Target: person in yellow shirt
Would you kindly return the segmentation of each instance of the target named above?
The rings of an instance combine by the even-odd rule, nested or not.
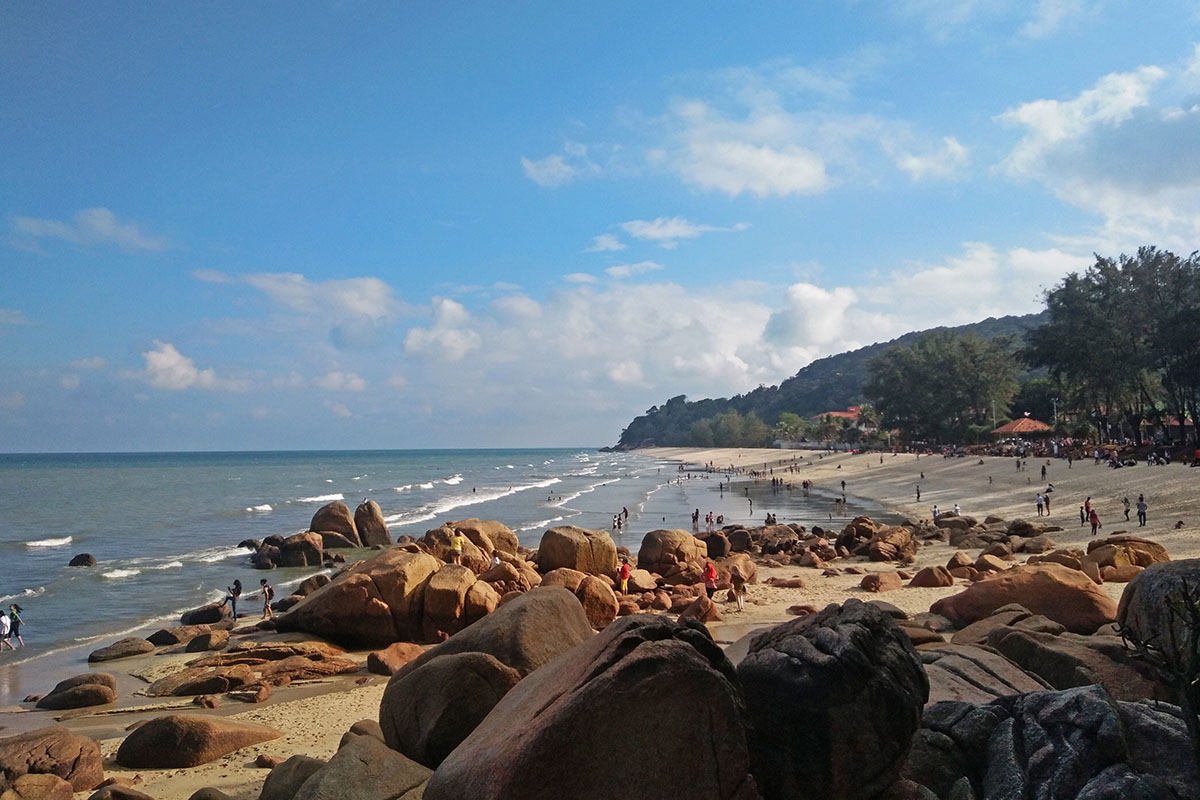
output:
[[[459,532],[454,532],[450,538],[450,542],[452,559],[452,563],[461,565],[462,561],[463,547],[463,537]]]

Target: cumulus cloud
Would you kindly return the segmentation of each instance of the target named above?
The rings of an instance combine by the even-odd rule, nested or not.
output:
[[[433,302],[433,322],[429,328],[411,328],[405,337],[404,346],[407,352],[450,361],[460,360],[480,347],[483,338],[472,327],[471,316],[461,304],[448,298],[434,297]]]
[[[65,374],[60,377],[59,381],[60,385],[64,390],[71,391],[78,389],[81,384],[80,376],[73,374]]]
[[[733,196],[749,193],[759,197],[822,193],[831,185],[824,160],[814,152],[797,144],[779,147],[742,141],[720,141],[696,141],[690,143],[676,164],[676,168],[685,181],[703,189],[717,190]]]
[[[722,227],[693,223],[681,217],[660,217],[653,220],[631,220],[620,225],[630,235],[636,239],[652,241],[667,249],[675,248],[679,240],[695,238],[707,232],[720,231],[744,231],[750,226],[744,222],[731,227]]]
[[[180,391],[189,389],[222,390],[243,390],[250,387],[246,381],[219,378],[213,369],[199,369],[192,359],[180,353],[173,344],[155,340],[153,349],[142,353],[145,365],[142,375],[148,384],[152,387],[174,391]]]
[[[244,275],[241,280],[265,293],[272,301],[295,311],[307,313],[324,310],[376,320],[385,319],[400,310],[392,288],[383,280],[372,277],[311,281],[301,274],[291,273],[260,273]]]
[[[192,270],[192,277],[203,282],[219,284],[225,284],[234,282],[234,278],[225,273],[218,270],[206,268]]]
[[[588,146],[577,142],[568,142],[563,145],[562,153],[552,154],[540,159],[521,158],[520,162],[526,177],[544,188],[555,188],[581,177],[589,177],[599,175],[602,171],[602,166],[591,159]]]
[[[954,137],[945,137],[940,148],[922,155],[905,152],[897,156],[896,161],[897,166],[909,174],[913,180],[918,181],[928,178],[950,179],[956,177],[968,161],[968,150]]]
[[[642,261],[642,262],[623,264],[610,267],[605,270],[606,274],[614,278],[621,279],[632,277],[664,269],[661,264],[651,261]]]
[[[1020,30],[1021,35],[1031,39],[1040,39],[1049,37],[1063,27],[1065,23],[1086,13],[1088,6],[1081,0],[1038,0],[1033,18],[1024,23]]]
[[[576,272],[563,275],[563,280],[569,283],[580,284],[585,284],[594,283],[598,280],[595,276],[588,273]]]
[[[593,245],[583,251],[586,253],[607,252],[618,251],[625,249],[626,245],[619,241],[616,236],[609,234],[602,234],[593,237]]]
[[[12,230],[18,237],[30,239],[55,239],[82,246],[114,245],[126,252],[165,250],[170,244],[168,239],[147,234],[134,222],[120,220],[111,210],[101,207],[80,210],[68,221],[20,216],[12,218]]]
[[[359,392],[364,391],[367,387],[366,381],[356,373],[334,370],[315,380],[315,384],[320,388],[329,391],[346,391]]]

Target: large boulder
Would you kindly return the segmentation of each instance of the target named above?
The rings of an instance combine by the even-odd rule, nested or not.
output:
[[[192,667],[159,679],[142,691],[150,697],[173,696],[192,696],[204,694],[217,694],[233,690],[254,682],[255,678],[254,671],[246,664],[234,664],[227,666],[208,666]]]
[[[507,526],[500,522],[492,520],[480,520],[476,518],[470,518],[465,520],[449,522],[448,526],[457,531],[479,547],[486,542],[490,546],[486,554],[490,559],[492,549],[516,556],[518,549],[518,539],[515,533]]]
[[[312,517],[309,527],[309,531],[320,532],[326,531],[340,534],[361,547],[362,542],[357,529],[354,517],[345,503],[339,500],[321,507]]]
[[[56,775],[46,774],[31,774],[27,773],[14,779],[0,795],[0,800],[73,800],[74,790],[71,784]],[[0,788],[5,783],[0,780]]]
[[[1088,541],[1087,552],[1099,566],[1136,566],[1147,567],[1153,564],[1167,562],[1171,560],[1166,548],[1158,542],[1127,534],[1120,534]]]
[[[904,768],[904,776],[932,790],[939,797],[1022,798],[1026,800],[1159,800],[1196,798],[1199,775],[1184,724],[1173,707],[1115,701],[1099,685],[1060,691],[1039,691],[1003,697],[984,705],[958,702],[937,703],[926,710]]]
[[[297,792],[307,779],[325,766],[326,762],[303,754],[296,754],[273,767],[263,784],[258,800],[293,800]]]
[[[959,701],[973,703],[985,703],[1000,697],[1051,688],[1046,682],[1028,673],[1015,664],[991,650],[976,646],[947,643],[922,647],[918,652],[923,664],[930,688],[927,706],[943,701]]]
[[[70,783],[75,792],[87,791],[96,787],[104,778],[100,749],[98,743],[90,738],[74,734],[60,726],[50,726],[0,739],[0,788],[27,774],[43,774],[54,775]]]
[[[594,633],[577,598],[562,587],[539,587],[500,605],[494,612],[417,657],[396,672],[390,681],[399,681],[408,672],[436,658],[454,653],[473,652],[487,653],[524,676],[580,643],[593,637]]]
[[[590,625],[597,630],[602,630],[616,618],[619,606],[615,593],[608,583],[594,576],[586,575],[574,592],[583,608]]]
[[[402,642],[397,642],[381,650],[369,653],[366,664],[368,671],[374,674],[392,675],[402,667],[419,656],[424,652],[424,648],[414,643]]]
[[[638,553],[637,567],[662,575],[667,575],[676,567],[698,571],[702,569],[707,559],[707,548],[704,542],[686,530],[653,530],[645,535]]]
[[[210,632],[213,628],[207,624],[195,625],[177,626],[160,629],[147,637],[147,641],[157,646],[163,646],[185,644],[193,638],[201,634]]]
[[[889,561],[904,560],[912,557],[916,551],[916,544],[909,528],[899,526],[885,528],[877,533],[870,541],[868,547],[868,556],[871,561]]]
[[[425,789],[425,800],[478,800],[487,799],[558,800],[565,797],[686,797],[701,800],[750,800],[760,797],[750,776],[746,737],[747,719],[732,666],[704,630],[656,616],[637,615],[620,618],[594,638],[523,679],[440,765]],[[645,720],[677,721],[699,720],[679,731],[681,746],[672,747],[666,756],[659,747],[649,747],[644,736],[630,734]]]
[[[470,568],[461,565],[444,564],[429,579],[424,590],[424,623],[426,631],[441,631],[453,635],[467,626],[464,613],[468,591],[476,581],[476,575]]]
[[[433,770],[467,737],[501,699],[522,678],[518,672],[485,653],[465,652],[435,658],[388,684],[380,709],[380,724],[388,746]]]
[[[94,663],[123,658],[153,652],[155,645],[146,639],[139,637],[127,637],[105,647],[96,650],[89,654],[88,661]]]
[[[1134,641],[1149,645],[1156,649],[1168,667],[1185,671],[1194,668],[1198,634],[1197,621],[1191,619],[1186,607],[1200,607],[1200,559],[1186,559],[1150,565],[1131,580],[1122,594],[1117,615],[1118,626]]]
[[[877,796],[896,779],[930,690],[920,659],[906,634],[878,607],[851,599],[841,606],[832,605],[820,612],[800,617],[757,635],[737,669],[753,723],[752,770],[765,798],[838,798],[864,800]]]
[[[443,563],[426,553],[415,553],[393,548],[354,566],[329,583],[308,595],[277,620],[276,627],[280,632],[303,631],[352,647],[378,648],[399,641],[419,641],[422,637],[422,604],[423,584]]]
[[[373,500],[365,499],[355,510],[353,521],[362,545],[367,547],[376,546],[386,546],[392,544],[392,540],[380,506]]]
[[[323,560],[324,545],[321,535],[312,531],[308,531],[287,537],[279,547],[279,553],[277,565],[283,567],[321,567]]]
[[[181,616],[181,625],[185,627],[204,624],[211,625],[223,624],[232,621],[232,612],[227,605],[212,603],[201,607],[184,612]]]
[[[116,702],[116,681],[114,676],[108,673],[97,672],[79,675],[62,681],[36,703],[37,708],[48,710],[63,710],[103,705]]]
[[[970,623],[990,615],[1000,607],[1014,603],[1061,624],[1074,633],[1089,634],[1116,618],[1116,603],[1082,572],[1052,563],[1041,563],[1036,565],[1017,566],[995,574],[968,587],[965,591],[936,601],[929,610],[960,624]]]
[[[420,543],[425,550],[441,561],[448,563],[452,560],[453,551],[452,544],[452,538],[457,532],[448,522],[437,528],[429,530],[422,539]],[[490,556],[463,533],[461,564],[468,567],[476,574],[481,574],[490,568]]]
[[[409,794],[430,778],[431,771],[389,748],[381,741],[369,735],[356,735],[339,748],[329,761],[306,780],[297,791],[291,800],[343,800],[350,797],[356,800],[401,800],[420,795]]]
[[[617,568],[617,553],[615,544],[608,532],[588,530],[572,526],[559,526],[545,531],[538,547],[537,560],[539,571],[544,574],[561,567],[567,567],[592,575],[611,575]]]
[[[120,745],[116,754],[116,763],[131,769],[174,769],[198,766],[245,747],[277,738],[283,734],[265,725],[237,721],[222,717],[173,714],[152,719],[133,730]]]

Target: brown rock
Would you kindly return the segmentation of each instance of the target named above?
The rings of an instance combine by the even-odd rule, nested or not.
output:
[[[1122,534],[1089,541],[1087,551],[1100,566],[1121,566],[1134,565],[1144,567],[1171,560],[1165,547],[1157,542],[1128,534]]]
[[[322,566],[324,545],[322,537],[313,531],[309,531],[288,536],[279,548],[280,552],[277,564],[282,567],[300,567],[304,566],[317,567]]]
[[[231,699],[246,703],[258,704],[266,701],[271,696],[271,685],[259,682],[246,685],[240,688],[226,694]]]
[[[581,571],[566,567],[560,567],[543,574],[541,586],[560,586],[573,593],[577,590],[587,574]]]
[[[89,654],[88,661],[94,663],[123,658],[152,652],[156,646],[146,639],[139,637],[127,637],[105,647],[96,650]]]
[[[446,564],[430,577],[424,591],[424,622],[433,629],[453,634],[465,628],[467,624],[464,614],[467,592],[476,581],[476,574],[466,566],[450,564]]]
[[[1123,566],[1105,566],[1101,568],[1101,574],[1103,581],[1117,583],[1126,583],[1130,581],[1146,568],[1138,565],[1131,564]]]
[[[589,575],[584,577],[575,592],[592,627],[598,630],[602,630],[615,619],[618,609],[618,601],[613,591],[608,585],[598,578]]]
[[[156,681],[143,691],[150,697],[177,696],[223,693],[255,681],[254,671],[246,664],[235,664],[230,666],[214,667],[192,667]]]
[[[908,586],[923,588],[935,588],[946,587],[954,585],[954,579],[947,568],[939,566],[930,566],[922,569],[915,574]]]
[[[202,652],[221,649],[227,645],[229,640],[230,634],[228,630],[215,630],[207,633],[202,633],[188,641],[186,648],[186,652]]]
[[[0,776],[10,782],[25,774],[43,774],[54,775],[68,782],[75,791],[88,791],[98,785],[104,778],[99,746],[95,740],[74,734],[60,726],[50,726],[0,739]]]
[[[702,569],[707,558],[707,545],[687,531],[675,529],[669,530],[662,529],[648,532],[643,539],[638,553],[637,567],[665,576],[673,569],[691,570],[697,573]],[[739,549],[734,542],[734,551]]]
[[[679,620],[693,619],[702,623],[723,621],[715,603],[706,595],[702,595],[689,604],[679,615]]]
[[[561,567],[567,567],[595,576],[613,573],[617,567],[616,545],[607,532],[588,530],[572,526],[559,526],[548,530],[544,533],[538,548],[537,560],[539,572],[546,573]]]
[[[1090,633],[1116,618],[1116,604],[1084,574],[1056,564],[1039,564],[1035,566],[1017,566],[973,584],[963,592],[937,601],[931,606],[931,611],[963,624],[984,618],[1002,606],[1016,603],[1063,625],[1069,630],[1079,633]]]
[[[73,800],[73,788],[71,784],[56,775],[27,773],[14,779],[0,796],[0,800]]]
[[[1008,569],[1011,565],[1001,558],[993,555],[989,555],[985,554],[980,556],[973,565],[976,571],[981,573],[1000,572]]]
[[[498,607],[501,596],[488,582],[476,580],[467,591],[464,601],[463,617],[466,624],[470,625],[492,612]]]
[[[868,548],[868,556],[871,561],[886,561],[901,560],[915,554],[916,547],[912,537],[911,530],[905,527],[890,527],[882,530],[871,539]]]
[[[894,572],[874,572],[866,575],[860,583],[860,587],[866,591],[871,592],[880,592],[891,591],[902,587],[902,580],[898,573]]]
[[[973,566],[974,560],[966,553],[962,551],[957,551],[949,560],[946,565],[947,570],[952,570],[956,568]]]
[[[212,709],[218,708],[220,704],[220,700],[217,696],[211,695],[198,695],[193,698],[192,704],[203,708]]]
[[[212,627],[206,623],[201,625],[180,626],[161,629],[147,637],[147,641],[157,646],[166,646],[186,643],[196,636],[211,631]]]
[[[231,621],[231,612],[228,607],[217,603],[213,603],[188,611],[181,615],[181,625],[185,627],[206,624],[213,625]]]
[[[367,547],[378,546],[387,546],[392,544],[391,536],[379,505],[375,501],[366,499],[356,508],[353,521],[362,545]]]
[[[63,710],[89,707],[114,703],[117,699],[115,677],[108,673],[87,673],[63,680],[49,692],[36,701],[36,707],[45,710]]]
[[[330,503],[320,508],[311,519],[309,530],[316,532],[327,531],[341,534],[356,545],[362,547],[362,541],[357,530],[354,517],[345,503],[339,500]]]
[[[500,522],[492,520],[485,521],[473,518],[448,523],[449,527],[458,531],[479,548],[485,541],[494,549],[515,556],[518,552],[519,543],[516,535],[509,527]],[[490,548],[486,555],[491,556]]]
[[[987,703],[999,697],[1043,690],[1050,687],[1044,681],[1026,672],[1010,661],[991,650],[976,646],[955,644],[922,646],[920,653],[930,686],[929,698],[926,707],[941,701],[957,701],[980,704]]]
[[[130,769],[166,769],[198,766],[245,747],[280,737],[280,732],[263,725],[235,721],[225,717],[173,714],[150,720],[130,733],[117,750],[116,759],[118,764]]]
[[[629,589],[631,593],[638,592],[654,592],[657,588],[657,582],[653,574],[646,569],[631,569],[629,580]]]

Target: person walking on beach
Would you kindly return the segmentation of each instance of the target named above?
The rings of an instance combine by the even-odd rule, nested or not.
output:
[[[10,626],[10,622],[9,617],[0,612],[0,652],[6,645],[11,651],[16,649],[12,644],[10,640],[11,631]]]
[[[273,612],[271,605],[275,592],[274,588],[264,578],[260,580],[260,585],[263,595],[263,619],[268,619],[273,618]]]
[[[1139,527],[1143,527],[1146,525],[1147,513],[1147,504],[1144,499],[1144,496],[1140,496],[1137,505],[1137,515],[1139,523]]]
[[[1089,521],[1091,525],[1091,535],[1095,536],[1097,532],[1098,528],[1102,527],[1097,511],[1093,508],[1090,513],[1089,517]]]
[[[9,605],[10,631],[10,636],[16,639],[19,645],[23,647],[24,645],[20,631],[23,621],[20,614],[23,610],[20,606],[14,603]]]
[[[934,520],[938,518],[940,512],[936,503],[932,508],[931,513]]]
[[[1123,504],[1124,517],[1125,521],[1130,521],[1130,516],[1131,504],[1128,496],[1124,497],[1122,502]]]
[[[1036,496],[1036,508],[1037,516],[1042,517],[1044,514],[1044,501],[1043,497],[1040,492]]]
[[[1051,485],[1046,491],[1046,492],[1043,496],[1044,503],[1046,516],[1050,516],[1051,499],[1050,492],[1053,490]]]
[[[744,603],[746,580],[742,574],[738,566],[734,565],[731,569],[730,585],[737,604],[737,608],[739,612],[744,611]]]
[[[710,561],[706,563],[703,573],[703,579],[707,596],[710,600],[714,596],[717,586],[717,572],[713,563]]]
[[[1084,526],[1087,520],[1087,516],[1083,507],[1082,504],[1079,508],[1080,526]]]
[[[227,604],[230,604],[232,619],[236,621],[238,619],[237,608],[237,604],[242,592],[242,585],[239,579],[235,579],[232,586],[227,587],[228,594],[221,603],[222,608]]]

